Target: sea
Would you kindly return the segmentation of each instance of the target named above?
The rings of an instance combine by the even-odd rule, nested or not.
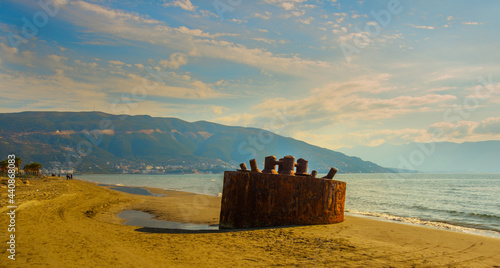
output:
[[[431,174],[423,173],[407,174],[397,173],[395,174],[337,174],[334,179],[346,182],[347,186],[345,209],[347,215],[371,218],[381,220],[448,230],[500,238],[500,174]],[[217,196],[221,196],[223,183],[223,174],[156,175],[79,175],[74,178],[97,183],[124,186],[151,187]]]

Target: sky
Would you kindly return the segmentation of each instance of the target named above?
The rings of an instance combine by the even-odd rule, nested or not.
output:
[[[68,0],[9,0],[0,2],[0,113],[27,111],[100,111],[113,114],[150,115],[156,117],[175,117],[191,122],[203,120],[229,125],[264,128],[279,134],[330,149],[363,145],[400,144],[415,142],[500,140],[500,16],[500,1],[442,1],[382,0],[378,1],[238,0],[191,0],[139,1],[97,0],[74,1]]]

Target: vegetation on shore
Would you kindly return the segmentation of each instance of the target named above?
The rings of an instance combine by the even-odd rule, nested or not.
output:
[[[26,175],[30,175],[37,176],[41,175],[40,169],[41,171],[42,165],[39,163],[33,162],[28,164],[24,165],[23,170]],[[7,175],[9,167],[8,168],[9,164],[8,159],[7,159],[0,161],[0,174]],[[14,159],[14,164],[16,172],[16,174],[19,174],[21,170],[20,167],[22,163],[22,159],[21,158],[16,156]]]

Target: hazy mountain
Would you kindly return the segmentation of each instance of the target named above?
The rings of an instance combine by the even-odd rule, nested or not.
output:
[[[121,172],[119,167],[127,166],[132,169],[140,163],[147,165],[189,166],[193,168],[179,172],[189,172],[195,170],[221,172],[235,167],[242,162],[248,163],[249,159],[256,158],[262,169],[264,156],[275,155],[279,158],[286,155],[292,155],[309,161],[309,171],[315,169],[320,173],[325,173],[332,166],[345,173],[357,172],[389,172],[393,171],[355,157],[349,157],[341,153],[318,147],[291,138],[283,137],[261,129],[228,126],[202,121],[192,123],[174,118],[155,118],[148,116],[113,115],[99,112],[24,112],[20,113],[0,114],[0,156],[14,152],[23,159],[24,164],[34,161],[41,163],[44,167],[65,166],[70,162],[77,171],[85,173]]]
[[[372,147],[362,146],[351,148],[342,148],[337,150],[348,155],[357,155],[361,156],[365,159],[386,167],[409,169],[415,169],[424,172],[433,172],[456,173],[464,172],[485,173],[500,173],[500,141],[496,140],[492,141],[473,142],[457,143],[446,142],[426,143],[415,143],[400,145],[383,144],[378,146]]]

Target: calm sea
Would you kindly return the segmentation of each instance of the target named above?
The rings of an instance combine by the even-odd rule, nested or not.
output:
[[[337,174],[335,179],[347,182],[346,207],[347,214],[369,217],[373,217],[384,220],[421,225],[500,238],[500,174]],[[200,174],[198,175],[79,175],[78,179],[107,184],[130,186],[143,186],[184,191],[212,195],[217,195],[222,192],[223,174],[208,175]]]

